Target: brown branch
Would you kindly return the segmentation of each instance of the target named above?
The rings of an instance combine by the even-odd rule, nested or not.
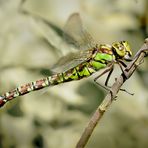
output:
[[[115,82],[112,86],[111,89],[112,93],[110,92],[109,91],[105,98],[96,110],[92,117],[91,118],[88,124],[79,140],[76,146],[76,148],[84,148],[88,141],[95,127],[100,120],[104,113],[108,108],[116,97],[117,94],[124,82],[131,77],[131,76],[140,64],[143,62],[144,58],[144,57],[148,56],[148,37],[145,41],[145,42],[138,52],[136,54],[134,57],[134,59],[129,63],[127,67],[117,80]]]

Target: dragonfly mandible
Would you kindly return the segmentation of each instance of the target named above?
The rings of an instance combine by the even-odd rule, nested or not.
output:
[[[95,42],[89,33],[84,29],[82,24],[81,19],[78,13],[73,13],[69,18],[64,28],[65,35],[64,39],[70,44],[76,47],[77,48],[81,49],[74,53],[70,53],[65,56],[62,57],[57,63],[55,68],[57,72],[54,74],[48,77],[20,86],[12,90],[7,92],[0,96],[0,107],[4,105],[7,102],[17,97],[46,87],[51,86],[57,85],[62,83],[80,79],[85,78],[100,70],[101,69],[105,69],[102,73],[95,78],[94,81],[97,82],[97,79],[103,75],[108,72],[109,73],[106,79],[104,87],[107,86],[110,76],[114,68],[114,64],[118,64],[123,72],[124,67],[126,67],[125,61],[129,61],[131,60],[132,52],[130,47],[127,41],[121,41],[112,43],[112,45],[104,44],[99,45],[95,43]]]

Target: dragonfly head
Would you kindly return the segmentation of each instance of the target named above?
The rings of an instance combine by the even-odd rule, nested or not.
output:
[[[131,61],[132,52],[128,42],[126,41],[121,41],[119,42],[114,42],[112,45],[112,49],[117,59],[122,59],[126,61]]]

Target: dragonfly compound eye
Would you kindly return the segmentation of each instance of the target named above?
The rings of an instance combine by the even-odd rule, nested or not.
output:
[[[112,48],[115,53],[116,54],[120,57],[124,57],[125,53],[125,49],[124,45],[120,42],[115,42],[112,44]]]
[[[122,43],[125,49],[129,56],[132,56],[132,52],[129,44],[127,41],[122,41]]]

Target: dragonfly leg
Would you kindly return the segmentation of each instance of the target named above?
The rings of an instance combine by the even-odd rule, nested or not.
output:
[[[96,83],[103,88],[108,91],[110,91],[110,92],[113,97],[113,93],[109,86],[107,86],[109,79],[113,71],[113,65],[110,66],[110,67],[105,70],[99,75],[94,79],[95,84]],[[101,76],[107,73],[108,71],[109,73],[105,82],[105,85],[103,85],[96,81],[101,77]]]
[[[98,76],[94,79],[95,84],[96,83],[103,88],[108,91],[110,91],[112,96],[113,96],[113,93],[111,89],[110,88],[112,87],[108,86],[108,84],[109,80],[114,68],[112,64],[110,67],[105,70]],[[107,73],[108,71],[109,73],[106,79],[105,84],[106,85],[103,85],[96,81],[101,77],[101,76]],[[123,91],[131,95],[134,95],[134,93],[131,93],[129,92],[125,89],[120,88],[120,91]],[[120,65],[121,70],[123,71],[124,70],[123,67],[125,68],[127,66],[123,61],[122,65]],[[117,80],[115,77],[115,82]]]
[[[122,89],[122,87],[120,90],[125,92],[129,94],[129,95],[133,95],[135,94],[128,91],[126,89]]]
[[[108,84],[110,77],[113,71],[114,67],[112,66],[107,77],[105,82],[105,86],[109,87]]]
[[[118,64],[119,64],[120,68],[125,77],[128,78],[126,77],[126,73],[124,72],[124,68],[126,68],[127,66],[123,61],[120,61]],[[122,89],[122,88],[120,90],[125,92],[131,95],[134,95],[134,93],[131,93],[127,91],[126,89]],[[125,67],[123,68],[123,67]],[[115,80],[116,81],[116,79]]]
[[[127,66],[123,61],[119,61],[118,65],[119,65],[121,70],[124,74],[126,77],[125,71],[124,73],[124,68],[128,67]]]

